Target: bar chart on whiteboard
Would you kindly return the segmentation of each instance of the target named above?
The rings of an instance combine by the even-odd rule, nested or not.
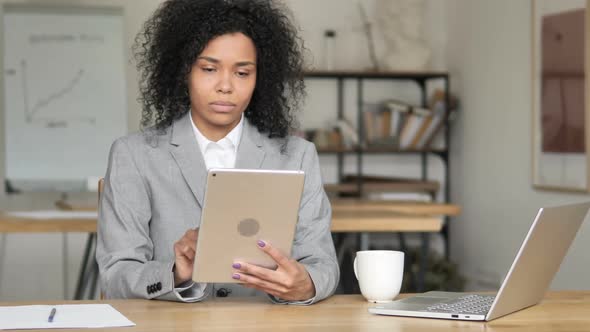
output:
[[[126,58],[123,11],[117,8],[81,7],[77,8],[11,4],[3,7],[3,74],[5,126],[6,178],[18,189],[65,190],[73,183],[83,183],[89,178],[104,176],[110,146],[115,139],[127,133],[127,99],[125,69]]]

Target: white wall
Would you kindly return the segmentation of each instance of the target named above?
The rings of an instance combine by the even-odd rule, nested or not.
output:
[[[452,223],[452,257],[459,262],[468,276],[482,281],[471,285],[478,289],[498,286],[507,271],[539,207],[588,200],[589,195],[535,191],[531,184],[531,127],[531,20],[531,1],[495,0],[450,0],[448,8],[448,60],[454,88],[462,103],[461,116],[453,132],[453,166],[452,170],[453,200],[463,206],[463,214]],[[586,221],[552,285],[556,289],[588,289],[590,277],[590,223]]]
[[[339,55],[334,62],[335,69],[360,70],[370,67],[369,55],[365,38],[364,29],[357,3],[362,2],[367,14],[372,15],[374,8],[374,0],[284,0],[293,13],[301,29],[303,38],[312,56],[312,63],[316,68],[322,66],[323,37],[324,31],[328,29],[335,30],[336,34],[334,54]],[[446,68],[446,35],[444,27],[446,22],[445,7],[445,1],[425,1],[424,26],[425,38],[432,50],[432,68],[441,70]],[[382,49],[382,37],[379,31],[375,31],[376,47],[378,54]]]

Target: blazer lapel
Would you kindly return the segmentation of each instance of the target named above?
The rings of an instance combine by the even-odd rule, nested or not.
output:
[[[263,139],[262,135],[255,126],[254,126],[244,117],[244,126],[236,157],[236,163],[235,168],[248,169],[260,169],[265,156],[265,152],[263,148]]]
[[[185,180],[198,202],[200,206],[203,206],[203,201],[207,175],[207,168],[194,133],[190,117],[188,111],[184,116],[173,123],[171,138],[171,146],[170,150],[172,155],[179,167]]]

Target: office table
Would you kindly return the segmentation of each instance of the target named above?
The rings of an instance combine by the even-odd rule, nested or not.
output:
[[[460,209],[457,205],[445,204],[408,203],[393,204],[389,203],[337,200],[332,205],[333,211],[332,232],[437,232],[441,230],[442,224],[441,216],[454,216],[460,214]],[[85,218],[63,219],[53,219],[41,220],[33,218],[25,218],[10,215],[0,212],[0,233],[30,233],[73,232],[96,233],[96,220]]]
[[[460,207],[451,204],[427,203],[398,203],[352,200],[336,200],[332,202],[333,211],[332,233],[362,233],[360,250],[368,250],[368,232],[418,232],[422,234],[423,240],[422,250],[424,255],[429,249],[428,233],[441,231],[443,222],[440,216],[448,216],[460,214]],[[81,218],[67,219],[52,219],[42,220],[31,218],[17,217],[0,212],[0,233],[70,233],[77,232],[88,233],[74,298],[78,300],[85,298],[87,294],[90,299],[94,296],[96,288],[98,269],[94,258],[96,241],[96,219]],[[416,281],[418,290],[423,289],[426,264],[421,264],[419,273]],[[79,209],[88,212],[87,208]],[[342,256],[340,251],[339,262]]]
[[[98,276],[98,269],[94,257],[94,250],[96,239],[96,218],[53,218],[41,219],[37,218],[16,216],[9,214],[0,211],[0,233],[69,233],[88,233],[85,249],[77,283],[74,299],[79,300],[83,298],[85,290],[89,291],[89,298],[95,293]],[[67,249],[66,242],[64,238],[63,256],[66,257]],[[67,276],[67,264],[64,257],[64,276]],[[67,289],[67,279],[64,277],[64,289]],[[4,254],[5,250],[0,247],[0,255]],[[2,241],[3,246],[6,241]],[[4,259],[0,259],[1,264]]]
[[[0,212],[0,233],[71,233],[75,232],[86,233],[96,233],[96,219],[86,218],[74,218],[60,219],[56,218],[44,219],[20,217]]]
[[[517,331],[555,332],[564,331],[588,331],[590,327],[590,291],[562,291],[549,292],[540,304],[486,323],[478,322],[380,316],[369,314],[366,310],[374,304],[367,303],[360,295],[336,295],[326,300],[311,306],[291,306],[270,304],[267,300],[261,297],[243,298],[217,298],[191,304],[148,300],[69,301],[36,303],[21,302],[0,303],[2,305],[96,303],[109,303],[137,325],[133,327],[108,329],[108,331],[145,331],[199,331],[203,330],[226,331],[274,331],[278,330],[293,331],[402,331],[484,331],[488,332]]]

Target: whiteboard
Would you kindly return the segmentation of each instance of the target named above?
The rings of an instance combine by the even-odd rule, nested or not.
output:
[[[109,148],[113,140],[127,133],[127,102],[126,98],[124,21],[123,10],[119,8],[65,7],[46,7],[13,4],[3,6],[2,28],[3,34],[3,67],[5,143],[6,178],[18,189],[59,190],[77,183],[85,186],[87,179],[105,176]]]

